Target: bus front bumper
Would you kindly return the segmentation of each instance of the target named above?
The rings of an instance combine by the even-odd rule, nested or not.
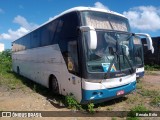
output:
[[[136,81],[135,81],[131,83],[129,83],[129,84],[114,88],[105,89],[93,90],[86,90],[82,89],[82,99],[81,104],[86,104],[91,102],[95,103],[99,103],[102,102],[116,98],[121,97],[125,95],[130,93],[131,92],[136,89]]]

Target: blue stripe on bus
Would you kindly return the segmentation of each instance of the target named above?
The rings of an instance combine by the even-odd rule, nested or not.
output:
[[[105,99],[104,101],[108,99],[108,100],[111,99],[118,97],[120,96],[117,96],[117,92],[123,90],[124,92],[124,96],[125,95],[133,91],[134,89],[135,91],[136,85],[136,81],[132,82],[132,83],[119,87],[107,89],[93,90],[86,90],[82,89],[82,99],[81,103],[86,103],[88,100],[88,102],[90,101],[95,102],[102,101],[100,100]],[[122,96],[123,96],[123,95],[119,95]]]

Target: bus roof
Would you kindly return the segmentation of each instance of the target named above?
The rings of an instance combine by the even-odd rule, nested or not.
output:
[[[125,16],[116,12],[105,9],[103,9],[92,7],[75,7],[70,9],[69,9],[63,12],[57,16],[56,15],[53,19],[61,16],[68,13],[75,11],[86,11],[84,10],[92,11],[96,11],[108,13],[116,15],[127,18]]]
[[[34,29],[27,33],[15,40],[13,42],[26,35],[39,28],[43,26],[56,19],[57,18],[61,17],[61,16],[71,12],[78,11],[87,11],[85,10],[91,11],[95,11],[107,13],[120,16],[126,18],[125,16],[119,13],[105,9],[103,9],[92,7],[85,7],[82,6],[78,7],[74,7],[63,12],[58,15],[56,15],[51,19],[41,25],[35,29]]]

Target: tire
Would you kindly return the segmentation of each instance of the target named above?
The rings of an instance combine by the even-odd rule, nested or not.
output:
[[[52,92],[56,94],[59,94],[59,87],[57,79],[53,76],[51,76],[50,79],[50,87]]]

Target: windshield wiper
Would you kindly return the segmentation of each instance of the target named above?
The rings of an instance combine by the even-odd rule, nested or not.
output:
[[[106,78],[105,79],[109,78],[110,76],[110,74],[109,74],[112,67],[115,62],[116,58],[117,55],[118,59],[120,59],[120,56],[118,52],[114,52],[113,50],[114,56],[114,58],[111,63],[105,76]],[[131,69],[130,73],[133,73],[134,71],[134,70],[128,58],[124,53],[125,52],[121,52],[123,53],[123,55],[127,61]],[[119,60],[119,64],[120,70],[121,72],[121,65]]]
[[[109,74],[112,67],[116,59],[116,54],[119,58],[119,54],[116,52],[114,52],[112,47],[111,47],[114,54],[114,57],[111,63],[105,76],[106,76],[105,80],[106,79],[110,77],[109,75],[111,74]]]
[[[124,51],[122,47],[122,51],[123,59],[125,58],[127,61],[131,69],[131,71],[129,72],[133,73],[134,71],[132,66],[127,56],[126,55],[125,53],[124,55]],[[124,60],[123,60],[124,62],[126,61]]]
[[[129,72],[133,73],[134,72],[133,67],[130,62],[128,58],[124,53],[123,55],[126,59],[131,69],[131,71]]]

